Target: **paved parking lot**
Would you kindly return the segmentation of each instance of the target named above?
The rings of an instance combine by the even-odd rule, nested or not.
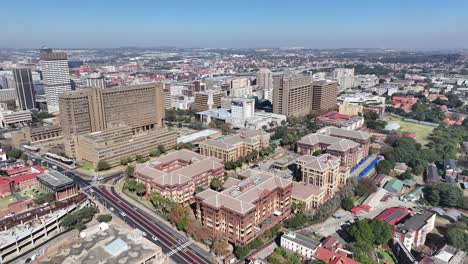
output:
[[[357,218],[349,212],[345,212],[345,215],[339,219],[332,217],[321,223],[305,228],[306,230],[314,232],[318,234],[323,237],[330,236],[330,235],[338,238],[342,243],[346,237],[344,230],[346,227],[345,223],[355,218]],[[399,207],[401,206],[409,208],[415,208],[416,204],[412,202],[408,202],[400,201],[397,196],[392,196],[385,202],[381,202],[374,210],[360,214],[357,217],[359,219],[369,218],[370,219],[374,218],[387,208],[394,207]],[[339,210],[343,211],[342,209]]]

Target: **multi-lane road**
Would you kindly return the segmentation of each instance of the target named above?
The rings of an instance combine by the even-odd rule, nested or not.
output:
[[[158,220],[153,216],[144,212],[133,205],[117,194],[113,186],[109,192],[106,188],[91,185],[92,181],[83,179],[76,171],[68,169],[58,162],[48,160],[34,153],[27,153],[34,164],[53,168],[63,173],[77,182],[83,191],[92,196],[119,217],[132,227],[141,230],[148,239],[162,248],[163,252],[167,254],[175,263],[188,264],[195,264],[212,263],[211,254],[202,249],[185,237],[178,233],[166,224]],[[120,173],[106,177],[105,182],[116,181],[124,176]]]

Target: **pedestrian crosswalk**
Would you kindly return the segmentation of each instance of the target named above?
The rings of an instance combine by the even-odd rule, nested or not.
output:
[[[169,257],[175,254],[179,251],[180,251],[188,246],[193,242],[189,240],[188,241],[178,246],[178,247],[167,253],[168,258]]]

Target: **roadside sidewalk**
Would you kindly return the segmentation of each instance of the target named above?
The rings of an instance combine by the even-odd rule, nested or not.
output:
[[[185,237],[195,244],[199,247],[208,252],[210,252],[210,248],[206,245],[200,242],[194,240],[183,232],[180,231],[173,227],[172,224],[162,217],[144,205],[136,201],[131,197],[129,196],[120,189],[121,184],[116,184],[115,187],[116,192],[132,205],[156,218],[158,220],[167,225],[171,227],[172,231],[177,233],[182,236]]]

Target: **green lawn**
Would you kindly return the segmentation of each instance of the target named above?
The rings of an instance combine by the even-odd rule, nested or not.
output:
[[[42,190],[42,188],[35,186],[31,186],[33,187],[28,187],[24,189],[20,192],[21,196],[26,197],[36,198],[42,194],[46,193]]]
[[[0,199],[0,210],[2,210],[6,208],[7,208],[8,204],[9,204],[15,201],[15,199],[14,198],[10,196],[7,196],[3,198],[1,196]]]
[[[428,143],[428,137],[432,132],[434,129],[434,127],[426,125],[414,123],[406,121],[401,120],[401,119],[393,117],[386,121],[389,123],[398,123],[400,126],[400,130],[399,128],[398,132],[408,132],[415,133],[416,135],[416,141],[421,144],[424,145]]]
[[[93,172],[94,170],[93,164],[92,164],[88,162],[81,162],[80,161],[79,166],[82,168],[87,171]]]
[[[377,249],[376,252],[378,252],[379,259],[382,261],[379,263],[390,264],[395,264],[395,262],[392,257],[388,251],[384,251],[384,250]]]

